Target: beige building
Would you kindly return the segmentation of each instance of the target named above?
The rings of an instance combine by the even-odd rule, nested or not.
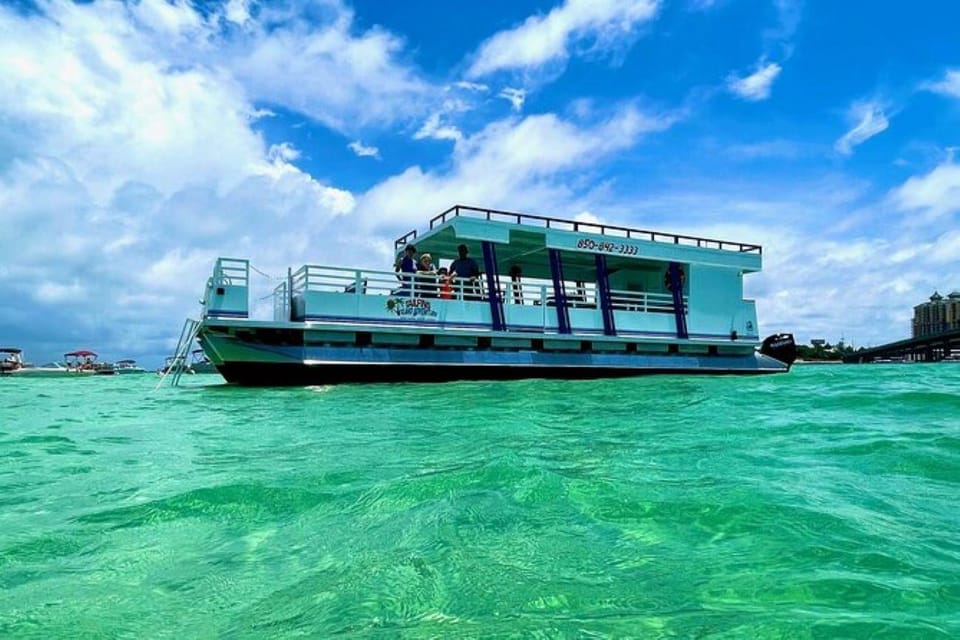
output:
[[[919,337],[938,334],[948,331],[960,329],[960,291],[954,291],[945,298],[936,292],[930,297],[929,301],[916,306],[914,310],[914,316],[912,324],[912,337]]]

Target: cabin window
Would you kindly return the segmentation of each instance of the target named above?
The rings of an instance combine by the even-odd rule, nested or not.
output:
[[[357,332],[355,339],[355,346],[370,346],[372,342],[372,334],[369,332]]]

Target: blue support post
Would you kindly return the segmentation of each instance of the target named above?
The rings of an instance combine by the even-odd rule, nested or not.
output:
[[[506,330],[506,326],[504,314],[503,303],[500,294],[500,286],[495,249],[494,244],[489,241],[483,241],[482,246],[486,277],[488,301],[491,309],[492,327],[494,331],[502,331]]]
[[[678,338],[685,339],[689,337],[686,320],[685,308],[683,298],[683,291],[684,281],[683,272],[679,264],[675,262],[670,262],[668,268],[668,279],[673,298],[674,310]]]
[[[558,331],[562,334],[570,334],[571,330],[565,288],[560,251],[556,249],[548,249],[554,292],[554,298],[558,321]]]
[[[605,255],[601,254],[595,254],[597,290],[604,328],[604,334],[610,336],[616,336],[615,320],[612,307],[612,302],[609,281],[609,273]]]

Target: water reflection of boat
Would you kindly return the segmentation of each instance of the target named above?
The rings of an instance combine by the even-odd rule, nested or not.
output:
[[[117,374],[139,374],[146,373],[146,370],[138,365],[134,359],[120,359],[114,365],[114,372]]]

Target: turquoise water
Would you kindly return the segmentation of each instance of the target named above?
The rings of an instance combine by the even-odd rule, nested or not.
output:
[[[331,637],[960,638],[960,364],[802,366],[787,375],[751,378],[665,377],[583,382],[538,381],[244,390],[220,385],[218,376],[196,376],[187,388],[154,390],[156,376],[55,380],[0,379],[0,637],[246,638]]]

